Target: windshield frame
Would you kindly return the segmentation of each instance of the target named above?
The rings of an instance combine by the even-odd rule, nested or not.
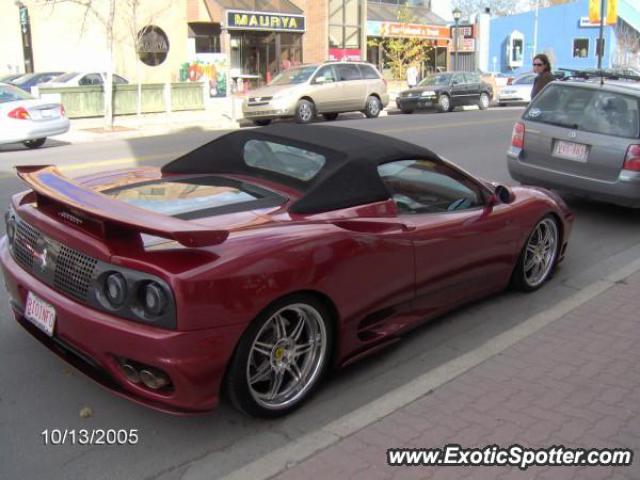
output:
[[[299,65],[301,66],[292,67],[279,73],[267,86],[273,86],[296,85],[305,83],[309,81],[313,76],[319,67],[319,65]],[[283,82],[282,80],[286,78],[290,78],[294,72],[304,72],[304,78],[299,81],[289,81]]]
[[[419,87],[428,86],[439,86],[450,85],[453,77],[453,74],[449,72],[442,73],[437,73],[429,75],[420,81],[417,86]],[[427,83],[428,80],[440,78],[448,78],[446,82],[431,83]]]

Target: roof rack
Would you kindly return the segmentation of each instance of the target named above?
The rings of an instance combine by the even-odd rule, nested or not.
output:
[[[560,79],[560,80],[564,81],[577,78],[586,80],[594,78],[600,78],[602,84],[605,78],[611,80],[621,80],[619,79],[627,80],[640,81],[640,76],[618,73],[614,71],[601,70],[579,70],[575,69],[559,68],[558,70],[569,73],[570,74]]]

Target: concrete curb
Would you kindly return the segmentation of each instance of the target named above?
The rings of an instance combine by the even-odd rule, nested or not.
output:
[[[570,297],[551,308],[533,316],[517,326],[495,337],[481,346],[426,373],[407,384],[313,432],[307,434],[295,441],[258,459],[223,477],[224,480],[242,480],[249,478],[256,480],[266,480],[305,460],[320,451],[351,435],[416,400],[501,352],[559,319],[578,307],[593,299],[640,270],[640,260],[637,260],[606,277],[583,288]],[[183,477],[188,480],[211,478],[210,472],[193,464]]]

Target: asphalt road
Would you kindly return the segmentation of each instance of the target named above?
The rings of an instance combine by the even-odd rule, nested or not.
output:
[[[211,414],[195,417],[176,417],[158,413],[113,396],[61,362],[16,325],[8,311],[6,294],[0,293],[0,479],[168,479],[217,478],[361,406],[416,377],[468,351],[574,293],[578,289],[625,265],[640,254],[640,212],[568,198],[577,218],[566,261],[549,284],[534,294],[505,293],[470,306],[420,328],[404,341],[378,355],[332,375],[309,403],[292,416],[276,421],[262,421],[244,417],[224,405]],[[522,111],[517,108],[435,114],[393,115],[375,120],[340,120],[332,124],[373,130],[421,144],[481,176],[510,184],[504,158],[513,124]],[[34,151],[0,145],[0,205],[6,205],[10,196],[23,187],[11,173],[11,164],[60,164],[70,176],[140,164],[158,165],[207,141],[218,133],[190,130],[178,134],[125,141],[100,142],[74,145],[51,141],[50,147]],[[52,429],[139,429],[139,442],[135,446],[44,445],[42,431]],[[80,418],[79,411],[89,406],[93,413],[89,418]]]

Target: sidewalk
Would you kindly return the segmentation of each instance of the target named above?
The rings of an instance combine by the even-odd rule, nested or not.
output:
[[[636,272],[626,279],[611,279],[598,287],[599,294],[553,320],[537,331],[416,400],[338,441],[327,441],[328,447],[276,476],[279,480],[348,479],[555,479],[640,479],[640,473],[640,342],[640,274]],[[458,444],[464,447],[483,447],[494,444],[504,448],[514,444],[535,448],[563,445],[568,448],[628,448],[635,450],[633,465],[625,467],[580,467],[538,466],[522,471],[515,467],[447,467],[413,466],[389,467],[386,463],[388,448],[442,448],[447,444]]]

